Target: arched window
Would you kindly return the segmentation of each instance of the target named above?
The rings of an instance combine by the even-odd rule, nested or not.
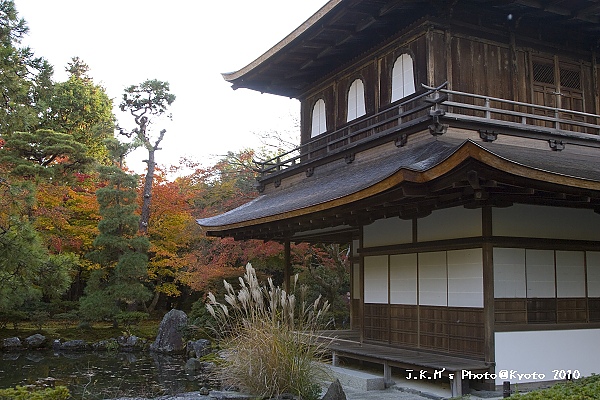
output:
[[[312,121],[311,138],[323,133],[327,130],[326,119],[326,112],[325,103],[323,99],[318,99],[313,108],[312,117]]]
[[[415,93],[413,61],[410,55],[406,54],[403,54],[397,58],[392,69],[392,91],[391,102],[395,101]]]
[[[350,121],[366,114],[365,107],[364,85],[361,79],[355,79],[352,83],[349,89],[348,96],[347,121]]]

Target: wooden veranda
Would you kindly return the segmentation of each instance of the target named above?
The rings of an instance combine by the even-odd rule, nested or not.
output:
[[[382,344],[360,342],[360,332],[353,330],[329,330],[319,332],[319,338],[327,344],[327,348],[331,353],[333,366],[338,366],[340,358],[344,358],[363,361],[383,366],[383,376],[386,386],[393,384],[391,372],[392,367],[400,368],[409,372],[408,379],[435,380],[445,377],[450,380],[452,396],[463,396],[463,379],[480,374],[490,373],[491,365],[483,361],[419,350],[406,349]]]

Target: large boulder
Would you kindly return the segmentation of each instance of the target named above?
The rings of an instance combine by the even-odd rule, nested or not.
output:
[[[150,350],[154,352],[172,354],[180,354],[184,353],[186,343],[183,338],[183,331],[187,324],[187,316],[183,311],[173,309],[166,314],[161,321],[156,339],[150,346]]]

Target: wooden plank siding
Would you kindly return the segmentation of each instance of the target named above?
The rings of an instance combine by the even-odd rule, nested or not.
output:
[[[366,115],[372,115],[389,106],[391,97],[391,70],[396,59],[405,52],[413,58],[416,90],[420,92],[422,84],[436,86],[448,80],[448,89],[520,102],[562,107],[593,114],[600,114],[600,73],[597,64],[597,54],[570,54],[548,46],[540,47],[528,40],[506,32],[489,32],[483,36],[479,27],[432,20],[422,22],[408,31],[399,32],[396,36],[386,40],[379,46],[324,78],[311,87],[311,91],[299,96],[301,103],[301,142],[305,143],[310,139],[312,106],[321,97],[326,102],[328,132],[339,129],[348,123],[346,117],[348,88],[355,78],[364,79]],[[540,63],[550,66],[554,82],[543,82],[534,79]],[[490,104],[489,107],[525,113],[533,111],[523,106],[499,102]],[[455,96],[454,101],[481,106],[485,105],[473,97]],[[502,113],[493,117],[510,122],[519,123],[519,117]],[[473,116],[476,111],[462,108],[459,113]],[[598,123],[587,117],[586,123]],[[574,131],[586,131],[579,127],[573,127]],[[551,122],[537,122],[545,125]]]
[[[383,304],[368,304],[364,304],[364,325],[363,332],[365,341],[376,343],[383,343],[398,347],[429,350],[444,353],[480,360],[484,360],[484,310],[480,308],[456,307],[447,307]]]
[[[413,347],[418,346],[419,340],[418,334],[419,330],[419,319],[417,306],[413,305],[406,305],[392,304],[390,307],[390,330],[389,334],[391,343],[396,343],[403,346]]]
[[[600,322],[600,299],[580,297],[581,298],[535,298],[531,299],[521,298],[507,298],[495,299],[495,323],[501,331],[506,331],[512,328],[522,328],[526,325],[529,325],[529,329],[538,329],[535,325],[557,324],[566,329],[569,327],[564,324],[583,324],[595,322]]]

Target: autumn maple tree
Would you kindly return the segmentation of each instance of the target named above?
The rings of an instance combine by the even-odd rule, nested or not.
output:
[[[167,170],[158,167],[155,178],[151,208],[152,217],[149,222],[148,231],[148,237],[150,241],[148,272],[148,277],[154,291],[154,296],[148,307],[148,311],[153,311],[158,303],[161,295],[175,298],[181,294],[182,272],[189,267],[191,260],[189,252],[190,246],[200,235],[200,230],[193,217],[192,212],[191,200],[193,194],[181,179],[167,180]]]

